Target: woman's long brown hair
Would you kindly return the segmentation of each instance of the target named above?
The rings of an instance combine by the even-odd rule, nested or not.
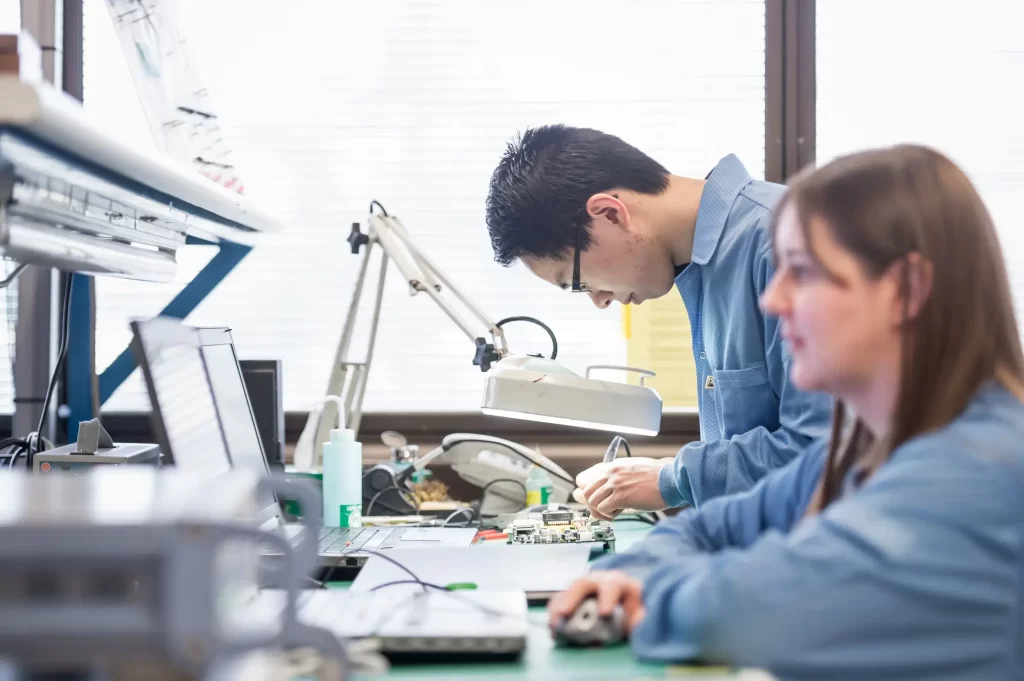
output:
[[[981,386],[994,378],[1019,396],[1024,395],[1024,361],[1005,263],[991,216],[971,181],[950,159],[931,149],[911,144],[851,154],[799,175],[774,215],[778,216],[786,204],[795,208],[813,258],[809,223],[815,216],[827,224],[834,239],[859,260],[868,276],[877,277],[902,263],[904,301],[909,300],[908,256],[915,253],[932,266],[931,291],[918,314],[904,323],[899,391],[890,431],[876,441],[858,418],[847,424],[848,408],[837,399],[826,468],[807,513],[820,512],[839,495],[844,478],[855,467],[869,476],[905,441],[946,425],[958,416]]]

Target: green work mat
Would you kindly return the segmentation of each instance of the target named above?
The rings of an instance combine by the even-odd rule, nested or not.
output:
[[[369,681],[373,679],[404,679],[420,681],[444,681],[464,679],[483,679],[545,681],[599,681],[603,680],[638,681],[649,679],[688,679],[692,681],[730,679],[737,681],[765,681],[771,677],[755,672],[739,672],[723,667],[701,666],[667,666],[642,663],[636,660],[627,644],[604,648],[572,649],[555,647],[547,627],[547,617],[545,608],[530,608],[530,624],[526,649],[521,659],[515,662],[397,665],[385,676],[355,675],[355,681]],[[615,522],[616,550],[624,550],[646,536],[652,526],[635,520],[625,519]],[[331,588],[347,588],[348,583],[331,583]]]

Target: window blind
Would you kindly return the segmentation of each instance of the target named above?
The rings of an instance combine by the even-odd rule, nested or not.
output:
[[[838,0],[819,0],[817,7],[817,155],[820,162],[860,148],[904,142],[925,143],[943,152],[964,168],[979,189],[996,223],[1014,291],[1018,323],[1024,323],[1024,76],[1024,4],[1017,0],[981,0],[968,5],[956,0],[861,0],[855,3]]]
[[[703,177],[722,156],[735,151],[758,177],[764,166],[764,2],[643,1],[639,2],[479,2],[430,0],[372,3],[248,0],[182,1],[181,18],[238,160],[248,194],[288,218],[288,231],[263,241],[189,317],[190,324],[232,326],[241,358],[282,358],[286,410],[304,410],[323,393],[359,264],[345,240],[352,221],[364,221],[370,199],[377,199],[401,219],[422,248],[494,318],[531,314],[552,326],[559,339],[559,360],[580,373],[590,363],[625,363],[626,348],[619,311],[594,309],[588,298],[565,293],[538,280],[520,265],[506,270],[494,263],[483,219],[488,179],[510,137],[527,126],[558,122],[597,128],[618,135],[650,154],[676,174]],[[367,411],[471,411],[478,408],[484,377],[470,362],[474,347],[425,295],[410,297],[396,270],[390,270],[374,360],[364,406]],[[86,0],[85,102],[91,113],[136,143],[153,146],[102,0]],[[98,279],[97,367],[104,368],[129,341],[128,319],[156,313],[212,255],[211,248],[189,247],[183,254],[180,281],[170,286]],[[509,345],[514,352],[549,352],[547,336],[529,326],[508,329]],[[146,409],[138,371],[106,405],[107,410]]]

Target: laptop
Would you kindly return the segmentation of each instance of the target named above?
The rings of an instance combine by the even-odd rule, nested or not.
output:
[[[393,662],[433,662],[514,659],[521,655],[526,646],[529,625],[527,601],[522,591],[440,591],[415,588],[363,592],[334,590],[305,590],[298,595],[297,609],[299,620],[308,625],[323,628],[344,639],[373,639],[381,654]],[[257,618],[276,620],[286,600],[286,592],[279,590],[262,590],[255,604]]]
[[[132,348],[143,371],[152,408],[152,422],[166,463],[215,475],[233,468],[253,470],[264,475],[270,474],[229,329],[190,327],[173,318],[158,317],[149,320],[132,322]],[[476,533],[475,528],[322,528],[319,534],[320,565],[352,569],[361,567],[372,552],[400,548],[466,547],[473,543]],[[259,519],[263,528],[280,531],[296,544],[302,525],[285,523],[278,500],[270,492],[260,503]]]

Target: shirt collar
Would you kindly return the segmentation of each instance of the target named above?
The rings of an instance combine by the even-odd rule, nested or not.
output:
[[[691,262],[700,265],[706,265],[714,254],[721,237],[734,202],[743,188],[753,180],[737,156],[732,153],[721,160],[706,178],[706,183],[702,193],[696,222]]]

